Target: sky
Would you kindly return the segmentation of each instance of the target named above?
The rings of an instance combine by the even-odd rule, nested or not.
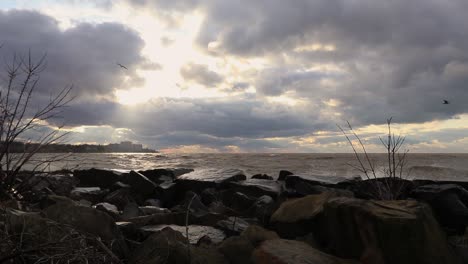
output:
[[[6,64],[14,54],[26,54],[30,51],[36,59],[47,53],[47,67],[41,74],[34,98],[38,103],[71,83],[75,98],[61,114],[61,120],[49,120],[47,125],[51,130],[64,121],[70,143],[106,144],[128,140],[165,152],[348,152],[352,151],[337,125],[344,127],[350,122],[371,152],[385,152],[378,139],[386,134],[386,120],[392,116],[394,133],[406,136],[406,148],[411,152],[468,152],[468,1],[464,0],[243,0],[235,1],[213,0],[1,0],[0,5],[0,57]],[[5,77],[1,78],[0,88],[5,87]],[[5,71],[1,66],[0,74],[4,77]]]

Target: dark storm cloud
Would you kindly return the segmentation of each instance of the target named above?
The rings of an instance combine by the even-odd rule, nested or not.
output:
[[[215,72],[210,70],[206,65],[197,64],[193,63],[190,63],[185,65],[180,69],[180,73],[183,78],[187,81],[192,81],[203,85],[207,87],[214,87],[223,81],[223,77],[219,74]]]
[[[293,110],[281,105],[273,104],[251,99],[239,98],[226,101],[211,99],[156,99],[146,104],[133,107],[125,106],[110,102],[102,103],[78,104],[72,105],[63,112],[69,126],[86,125],[106,125],[131,129],[136,133],[142,136],[152,137],[174,133],[174,131],[196,133],[221,138],[246,138],[257,139],[268,137],[302,135],[314,131],[322,130],[334,126],[325,121],[309,116],[305,110]]]
[[[148,62],[140,53],[144,45],[143,41],[136,32],[120,24],[112,23],[94,24],[82,23],[65,30],[60,29],[57,21],[50,17],[34,11],[25,11],[15,10],[11,11],[0,11],[0,42],[5,45],[0,51],[1,56],[9,63],[13,53],[26,54],[30,50],[36,59],[47,53],[47,69],[42,72],[38,90],[48,95],[67,85],[74,83],[74,93],[80,98],[99,96],[111,98],[114,88],[124,88],[141,85],[145,81],[136,74],[136,69],[140,67],[147,69],[157,69],[158,65]],[[118,67],[117,63],[125,65],[128,70]]]
[[[404,0],[386,1],[362,0],[355,1],[339,0],[309,0],[287,1],[278,0],[244,1],[177,1],[173,4],[165,1],[154,1],[155,12],[162,9],[171,12],[184,12],[197,8],[206,14],[196,39],[197,44],[209,54],[216,56],[232,55],[243,57],[262,57],[271,59],[273,70],[269,69],[259,75],[256,81],[258,94],[275,95],[291,92],[302,98],[320,98],[323,102],[334,98],[342,103],[334,111],[341,113],[343,118],[350,120],[357,125],[385,122],[386,117],[394,116],[401,122],[420,122],[438,119],[446,119],[468,111],[468,90],[466,86],[468,82],[468,37],[466,30],[468,26],[468,2],[463,0],[439,1],[414,0],[409,2]],[[320,75],[327,75],[325,71],[307,79],[301,74],[308,65],[332,64],[340,68],[342,75],[326,76],[326,81],[335,82],[332,86],[324,84]],[[300,47],[315,44],[332,45],[334,49],[301,50]],[[449,105],[441,105],[443,98],[454,102]],[[287,64],[279,65],[286,56]]]

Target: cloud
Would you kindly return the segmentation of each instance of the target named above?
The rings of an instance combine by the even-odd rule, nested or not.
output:
[[[35,59],[47,53],[47,69],[42,72],[38,90],[48,95],[67,85],[74,83],[74,93],[81,99],[92,99],[96,97],[104,97],[111,98],[115,89],[123,89],[141,85],[145,82],[137,73],[137,69],[157,69],[158,65],[148,61],[140,54],[145,43],[135,31],[121,24],[113,23],[92,24],[88,23],[82,23],[62,31],[59,27],[57,21],[50,17],[34,11],[14,10],[10,11],[0,11],[0,31],[1,41],[5,45],[0,51],[1,55],[8,63],[14,53],[25,55],[30,49]],[[117,62],[124,65],[130,70],[125,70],[118,66]]]
[[[185,65],[180,69],[180,73],[183,78],[187,81],[192,81],[199,84],[203,85],[207,87],[214,87],[218,84],[222,82],[224,78],[219,74],[211,70],[205,65],[190,63]]]

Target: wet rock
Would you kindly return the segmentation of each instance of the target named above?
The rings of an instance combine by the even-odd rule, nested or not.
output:
[[[137,241],[142,241],[146,238],[141,232],[135,224],[130,222],[120,221],[121,222],[116,222],[116,225],[125,238],[130,240]]]
[[[441,224],[443,226],[453,230],[453,233],[463,234],[468,223],[468,191],[460,186],[453,184],[433,184],[427,185],[420,186],[413,190],[411,196],[419,200],[429,203],[433,209],[437,218]]]
[[[333,192],[327,192],[317,195],[309,195],[302,198],[292,199],[285,202],[275,211],[271,217],[270,222],[275,229],[282,237],[289,238],[294,238],[298,236],[303,236],[313,231],[314,223],[316,216],[323,212],[324,206],[330,199],[341,195]]]
[[[178,212],[173,212],[167,213],[156,214],[145,216],[141,216],[129,219],[127,221],[132,222],[139,226],[158,225],[169,225],[171,224],[184,226],[186,222],[186,213]],[[210,226],[215,226],[219,221],[227,219],[227,216],[220,214],[212,213],[208,213],[200,216],[189,215],[189,222],[190,224]]]
[[[230,182],[234,182],[246,180],[246,176],[244,175],[243,171],[235,169],[201,169],[183,175],[178,177],[176,181],[181,187],[183,192],[189,190],[199,193],[208,188],[218,188],[224,186]]]
[[[448,242],[455,252],[459,257],[461,259],[462,263],[468,263],[468,237],[466,234],[463,236],[452,236],[448,238]]]
[[[131,186],[122,182],[119,181],[115,183],[110,187],[111,192],[112,191],[113,191],[121,189],[130,189],[131,187]]]
[[[354,182],[354,183],[347,187],[354,193],[357,198],[367,199],[388,200],[403,200],[408,198],[409,194],[414,187],[414,182],[405,179],[393,178],[378,178],[376,179],[368,179]]]
[[[270,176],[266,174],[256,174],[252,176],[251,179],[258,179],[269,180],[273,180],[273,177]]]
[[[212,246],[213,244],[213,242],[210,237],[211,236],[205,235],[203,236],[197,241],[196,245],[199,246]]]
[[[103,200],[103,199],[108,192],[108,190],[102,190],[101,188],[97,187],[78,187],[73,189],[70,193],[70,198],[74,199],[75,200],[86,200],[91,202],[92,203],[97,203]]]
[[[60,223],[69,225],[77,229],[100,237],[105,241],[112,242],[112,250],[121,256],[125,256],[129,253],[123,237],[116,225],[113,218],[101,211],[91,208],[78,206],[68,203],[57,203],[57,204],[50,206],[43,211],[46,217]]]
[[[447,243],[446,237],[432,214],[430,207],[426,204],[411,200],[387,201],[372,201],[346,197],[337,197],[329,200],[325,205],[317,223],[317,227],[314,233],[319,244],[329,252],[334,255],[345,258],[361,259],[365,263],[411,264],[418,263],[424,264],[439,263],[461,263]]]
[[[131,171],[123,177],[122,181],[130,185],[132,189],[133,192],[142,196],[142,197],[151,198],[148,196],[155,195],[157,186],[154,182],[150,180],[145,176],[144,175],[134,171]]]
[[[166,169],[154,169],[150,170],[140,171],[138,172],[145,176],[152,181],[156,183],[160,183],[165,181],[168,179],[165,177],[169,177],[171,180],[175,178],[174,172],[172,170]],[[159,179],[162,178],[164,179]]]
[[[223,241],[225,237],[224,231],[209,226],[193,225],[188,225],[188,230],[189,240],[191,244],[196,244],[204,236],[208,236],[213,243],[219,243]],[[145,226],[139,229],[147,235],[150,235],[158,232],[163,229],[168,227],[176,231],[181,233],[185,238],[186,234],[186,226],[172,225],[156,225],[152,226]]]
[[[288,186],[289,196],[299,197],[303,197],[309,195],[315,194],[319,194],[325,192],[341,192],[343,196],[354,196],[353,192],[348,190],[340,189],[318,185],[317,185],[303,181],[291,181]]]
[[[152,235],[134,251],[129,261],[130,264],[152,264],[175,263],[182,264],[199,263],[210,264],[227,263],[223,255],[215,249],[208,247],[196,247],[190,246],[190,256],[187,251],[187,240],[181,233],[169,228],[165,228],[160,231]]]
[[[96,169],[92,168],[87,170],[75,170],[73,173],[74,177],[79,178],[79,186],[86,187],[94,187],[96,186],[102,188],[107,188],[111,187],[114,183],[118,181],[120,173],[114,171],[108,170]]]
[[[143,215],[149,215],[153,214],[168,213],[172,211],[168,210],[170,209],[164,208],[153,206],[141,206],[137,208],[139,208],[139,212]]]
[[[251,242],[247,238],[240,236],[235,237],[231,237],[226,239],[218,248],[219,250],[226,258],[231,264],[245,264],[252,263],[252,253],[255,249]]]
[[[96,204],[92,207],[98,210],[102,211],[106,213],[115,219],[118,219],[119,215],[119,213],[118,208],[114,205],[113,205],[109,203],[104,202]]]
[[[281,182],[268,180],[252,179],[239,182],[229,182],[229,186],[232,190],[240,192],[249,196],[255,197],[257,198],[266,195],[270,196],[276,199],[283,190],[283,185]]]
[[[286,170],[281,170],[279,173],[278,179],[276,180],[280,181],[284,181],[286,178],[286,176],[295,174],[291,172]]]
[[[311,247],[305,243],[293,240],[275,239],[277,240],[268,240],[262,243],[260,247],[253,252],[254,263],[259,264],[275,263],[276,264],[311,264],[315,263],[326,264],[357,264],[360,262],[349,260],[341,259],[322,252]]]

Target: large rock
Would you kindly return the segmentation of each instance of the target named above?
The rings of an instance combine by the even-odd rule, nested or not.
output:
[[[63,195],[68,196],[72,189],[75,188],[79,181],[76,177],[74,177],[70,174],[38,174],[28,178],[28,185],[32,186],[32,191],[37,192],[42,191],[47,188],[57,195]]]
[[[410,264],[461,263],[447,243],[446,236],[441,230],[428,205],[412,200],[388,201],[372,201],[346,197],[339,197],[331,199],[325,203],[323,211],[319,216],[314,233],[320,245],[334,255],[345,258],[361,259],[363,263]]]
[[[92,203],[92,204],[97,203],[102,201],[105,196],[108,192],[108,190],[103,190],[99,187],[78,187],[73,189],[70,193],[70,198],[74,199],[75,200],[86,200]]]
[[[222,220],[217,223],[216,226],[217,227],[224,231],[228,236],[232,236],[241,234],[244,231],[251,225],[251,222],[256,222],[254,221],[250,221],[250,222],[243,218],[237,217],[229,217],[228,219]]]
[[[280,264],[357,264],[360,263],[355,261],[342,259],[329,255],[313,248],[305,243],[293,240],[275,239],[277,240],[268,240],[262,243],[260,247],[253,252],[254,263],[259,264],[267,264],[271,263]]]
[[[235,191],[240,192],[249,196],[255,197],[257,198],[266,195],[276,198],[280,195],[284,188],[283,184],[281,182],[269,180],[253,179],[248,179],[248,180],[237,182],[230,182],[229,187]]]
[[[247,229],[242,232],[241,236],[247,238],[255,247],[257,246],[264,241],[268,240],[279,239],[279,237],[277,233],[273,231],[264,229],[263,227],[256,225],[250,225]]]
[[[175,177],[174,173],[172,170],[166,169],[153,169],[149,170],[141,171],[138,172],[145,176],[152,181],[156,183],[159,183],[164,181],[168,179],[165,177],[168,177],[171,179],[174,179]]]
[[[96,204],[92,207],[96,209],[104,212],[111,216],[112,218],[117,219],[118,219],[120,212],[119,214],[118,208],[114,205],[110,204],[110,203],[103,202],[101,203]]]
[[[178,177],[176,181],[181,187],[183,191],[191,190],[195,192],[200,193],[205,189],[210,188],[217,188],[225,186],[229,182],[234,182],[246,180],[246,176],[245,176],[243,171],[235,169],[201,169],[183,175]]]
[[[43,211],[46,217],[60,223],[69,225],[77,229],[100,237],[105,241],[112,241],[113,250],[123,256],[127,255],[128,250],[123,237],[116,225],[112,217],[101,211],[91,208],[76,205],[64,202],[62,203],[57,203],[48,207]]]
[[[165,181],[157,186],[156,189],[156,195],[157,197],[161,202],[164,207],[170,207],[174,206],[177,200],[181,198],[182,197],[178,197],[178,187],[176,183],[171,181]]]
[[[455,233],[463,234],[468,223],[468,191],[458,185],[452,184],[432,184],[430,185],[426,185],[420,186],[413,190],[411,196],[419,200],[425,201],[430,204],[442,226],[447,227],[454,230]]]
[[[122,181],[130,185],[134,193],[143,196],[141,197],[149,198],[150,196],[155,194],[156,192],[157,185],[152,181],[142,174],[134,171],[130,171],[129,173],[124,175]]]
[[[270,222],[281,236],[287,238],[294,238],[299,236],[303,236],[313,231],[314,223],[316,220],[316,216],[323,212],[324,206],[330,199],[339,196],[339,193],[331,192],[326,192],[316,195],[309,195],[302,198],[292,199],[285,202],[275,211],[271,217]]]
[[[286,170],[281,170],[279,173],[278,179],[276,180],[280,181],[284,181],[288,175],[292,175],[295,174],[291,172]]]
[[[93,187],[108,188],[112,186],[116,182],[119,180],[119,173],[114,171],[97,169],[92,168],[87,170],[75,170],[73,173],[74,176],[79,179],[79,186],[86,187]]]
[[[259,197],[253,205],[251,210],[254,217],[255,216],[261,223],[265,224],[268,224],[270,220],[271,215],[274,213],[277,208],[277,205],[274,200],[269,196],[266,195]]]
[[[126,189],[119,189],[108,194],[104,197],[103,201],[106,202],[113,204],[117,206],[119,210],[123,210],[129,202],[130,203],[136,202],[135,201],[132,194],[131,195],[131,190],[124,188]]]
[[[247,264],[252,263],[252,253],[255,249],[251,242],[247,238],[240,236],[232,237],[227,239],[219,246],[219,250],[226,258],[232,264]]]
[[[226,236],[223,231],[213,227],[208,226],[194,225],[188,225],[188,239],[191,244],[196,244],[199,240],[201,238],[206,235],[210,238],[213,243],[219,243],[223,241]],[[145,226],[139,229],[145,234],[149,235],[160,231],[167,227],[181,233],[186,238],[186,226],[174,225],[154,225],[152,226]]]
[[[273,180],[273,177],[270,176],[266,174],[256,174],[252,176],[251,179],[258,179],[269,180]]]
[[[133,264],[161,264],[165,263],[188,264],[196,263],[211,264],[222,264],[227,262],[223,255],[214,248],[198,247],[190,246],[187,240],[181,233],[170,228],[165,228],[151,236],[134,251],[128,263]]]

